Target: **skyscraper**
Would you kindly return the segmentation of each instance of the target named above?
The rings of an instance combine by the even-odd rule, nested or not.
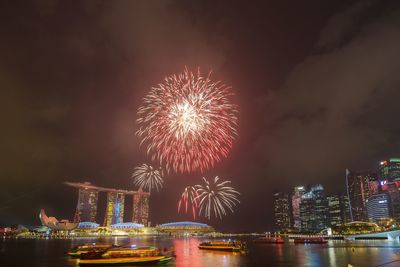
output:
[[[340,196],[338,195],[327,196],[328,206],[328,225],[331,226],[335,226],[341,224],[342,224],[342,215],[340,201]]]
[[[99,187],[87,182],[82,183],[76,182],[63,182],[69,186],[74,187],[79,189],[79,193],[78,202],[74,218],[74,222],[88,221],[95,222],[96,218],[98,196],[99,192],[107,192],[107,201],[104,219],[104,225],[108,226],[112,224],[123,222],[124,212],[125,196],[132,195],[134,204],[133,221],[140,223],[147,224],[149,220],[149,199],[150,193],[141,191],[131,191],[118,189]]]
[[[382,188],[382,192],[387,194],[389,198],[390,206],[390,211],[393,218],[398,222],[400,222],[400,182],[398,179],[397,181],[389,182],[385,183],[381,188]]]
[[[379,194],[369,197],[366,201],[368,216],[369,221],[377,223],[389,218],[390,216],[389,202],[390,202],[389,198],[387,194],[383,193],[384,194]]]
[[[347,195],[342,195],[344,194],[340,195],[340,203],[341,217],[342,223],[346,223],[351,222],[350,208],[349,199]]]
[[[378,174],[379,180],[383,181],[392,182],[398,180],[400,180],[400,158],[389,158],[391,159],[381,161],[379,164],[378,169]]]
[[[350,213],[352,221],[367,221],[366,199],[370,196],[376,193],[375,191],[375,187],[372,186],[376,179],[376,175],[368,171],[362,172],[356,172],[350,171],[346,168],[346,183],[347,191],[349,199],[350,207]]]
[[[307,232],[316,230],[317,227],[316,218],[315,199],[312,191],[309,192],[305,193],[304,193],[301,198],[300,209],[300,225],[301,225],[300,229]]]
[[[88,187],[80,187],[78,193],[78,201],[75,213],[74,220],[75,223],[82,222],[96,222],[97,208],[98,194],[98,190],[92,188]],[[90,185],[90,183],[84,183],[84,185]]]
[[[290,227],[290,212],[289,199],[287,194],[280,192],[276,192],[274,195],[274,212],[275,222],[276,228],[280,231],[285,231],[289,229]]]
[[[320,184],[318,184],[311,187],[311,192],[312,190],[315,200],[315,207],[316,225],[316,229],[325,229],[328,225],[328,206],[327,199],[326,199],[323,186]]]
[[[106,212],[104,222],[104,226],[110,226],[110,225],[123,222],[124,212],[124,203],[125,195],[121,192],[117,192],[111,191],[107,193],[107,197]]]
[[[300,210],[301,230],[306,231],[315,231],[325,229],[328,225],[328,203],[324,193],[324,189],[322,185],[318,184],[312,186],[310,191],[302,195],[300,206]]]
[[[132,222],[142,224],[146,226],[149,224],[149,193],[140,192],[136,192],[138,193],[133,194],[133,211]]]
[[[292,212],[293,224],[293,228],[298,229],[302,228],[301,227],[300,208],[301,198],[302,196],[305,192],[305,187],[303,186],[296,186],[298,187],[294,187],[294,190],[292,196]]]

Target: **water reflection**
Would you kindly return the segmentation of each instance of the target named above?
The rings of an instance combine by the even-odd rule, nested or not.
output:
[[[196,238],[186,238],[184,239],[175,239],[173,243],[175,248],[176,256],[177,256],[175,260],[176,267],[184,267],[188,266],[193,267],[216,266],[224,267],[235,266],[240,266],[241,260],[241,254],[239,253],[216,251],[199,250],[198,247],[201,241]]]
[[[388,267],[400,266],[400,246],[399,242],[377,241],[330,241],[325,245],[312,244],[307,245],[287,243],[283,245],[267,244],[253,244],[251,238],[244,238],[248,243],[249,253],[245,255],[236,253],[200,250],[198,248],[199,243],[207,239],[201,238],[147,237],[136,237],[134,238],[109,238],[100,240],[92,239],[58,240],[49,239],[35,240],[18,239],[0,240],[0,266],[13,266],[24,267],[47,266],[76,266],[75,262],[65,257],[64,252],[74,246],[86,243],[97,242],[120,245],[155,246],[161,249],[175,247],[176,259],[166,266],[171,267],[239,267],[268,266],[281,267],[308,266],[312,267],[317,266],[346,266],[350,263],[354,266],[376,266],[392,262],[383,266]]]

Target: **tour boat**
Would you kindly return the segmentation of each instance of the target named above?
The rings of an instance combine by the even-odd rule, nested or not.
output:
[[[297,244],[325,244],[329,241],[325,240],[323,237],[298,237],[294,238],[294,243]]]
[[[268,235],[264,237],[260,237],[252,241],[255,243],[260,243],[277,244],[284,244],[284,240],[279,236],[281,235],[276,235],[273,237]]]
[[[87,244],[78,246],[73,248],[67,252],[65,253],[68,255],[75,258],[78,258],[87,253],[101,252],[106,250],[112,247],[112,245],[104,244],[99,244],[94,243],[90,244]]]
[[[204,242],[199,245],[199,249],[212,250],[226,251],[233,252],[239,252],[245,250],[246,246],[245,243],[238,241],[207,241],[209,242]]]
[[[137,247],[134,246],[130,247],[126,247],[110,248],[105,251],[101,252],[87,253],[81,257],[78,261],[79,265],[106,265],[110,266],[115,265],[137,265],[158,264],[167,263],[173,259],[173,251],[167,251],[161,254],[160,250],[154,247]]]

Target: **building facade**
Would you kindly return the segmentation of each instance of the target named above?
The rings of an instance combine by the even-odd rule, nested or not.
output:
[[[360,172],[356,172],[346,169],[346,183],[347,191],[349,199],[350,207],[350,215],[352,221],[366,221],[367,219],[366,199],[371,196],[377,193],[375,185],[376,183],[376,175],[368,171]]]
[[[342,222],[343,224],[348,223],[352,221],[351,219],[350,208],[349,199],[347,195],[342,194],[341,196],[340,194],[340,202],[341,216]]]
[[[85,222],[96,222],[98,197],[99,192],[107,192],[107,198],[106,209],[103,224],[107,226],[124,222],[125,200],[126,196],[132,196],[133,200],[133,222],[143,224],[147,226],[149,222],[149,199],[150,193],[141,191],[132,191],[109,188],[99,187],[87,182],[83,183],[73,182],[64,182],[64,184],[78,189],[78,202],[74,218],[74,223]]]
[[[106,212],[104,222],[104,226],[109,226],[114,224],[123,223],[124,213],[124,206],[125,196],[123,193],[119,192],[108,192],[107,195]]]
[[[301,229],[300,207],[302,196],[305,192],[305,187],[303,186],[296,186],[298,187],[294,187],[294,188],[291,200],[292,204],[292,220],[293,220],[292,224],[293,228],[298,229],[298,230]]]
[[[393,218],[394,219],[398,222],[400,222],[400,182],[398,179],[397,181],[385,183],[382,187],[382,193],[386,193],[389,197],[390,201],[390,211]]]
[[[311,192],[313,193],[315,200],[315,207],[316,225],[316,229],[320,230],[325,229],[328,225],[328,203],[325,195],[323,186],[320,184],[318,184],[311,187]]]
[[[81,187],[78,191],[78,201],[74,217],[74,221],[75,223],[82,222],[95,222],[96,220],[97,210],[98,194],[98,190],[90,188]]]
[[[343,223],[342,218],[342,213],[340,200],[340,196],[338,195],[327,196],[328,208],[328,226],[335,226]]]
[[[132,222],[142,224],[146,226],[150,225],[149,216],[149,194],[145,193],[138,192],[138,193],[133,195],[133,207],[132,218]]]
[[[316,230],[317,226],[316,221],[315,199],[312,192],[311,191],[302,195],[300,206],[300,222],[301,226],[300,228],[302,231],[309,232]]]
[[[291,224],[290,223],[290,209],[289,198],[287,194],[280,192],[276,192],[274,195],[274,212],[275,224],[276,228],[280,231],[285,231],[289,229]]]
[[[325,195],[323,186],[319,184],[312,186],[310,191],[302,195],[300,206],[300,212],[301,230],[307,232],[313,232],[325,229],[328,225],[328,202]]]
[[[398,180],[400,180],[400,158],[389,158],[391,159],[381,161],[379,164],[378,169],[378,176],[380,181],[384,181],[391,182]]]
[[[371,222],[378,223],[390,218],[390,202],[389,197],[387,194],[383,193],[384,194],[377,194],[370,197],[366,200],[367,212],[369,221]]]

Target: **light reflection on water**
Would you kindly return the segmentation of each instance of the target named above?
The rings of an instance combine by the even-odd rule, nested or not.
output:
[[[161,249],[174,247],[177,258],[166,267],[210,267],[275,266],[279,267],[304,266],[330,266],[339,267],[351,264],[358,267],[370,267],[396,260],[400,260],[400,243],[385,241],[330,241],[326,245],[311,244],[307,245],[288,243],[282,245],[268,244],[253,244],[250,238],[243,239],[248,242],[249,250],[247,254],[200,250],[198,248],[199,243],[205,241],[205,238],[144,237],[138,238],[108,238],[99,240],[103,243],[122,245],[136,244],[138,246],[156,246]],[[76,262],[71,260],[64,256],[64,252],[73,246],[90,242],[100,242],[95,239],[53,240],[28,240],[2,239],[0,243],[0,267],[16,266],[20,267],[51,266],[76,266]],[[400,266],[400,262],[395,262],[383,266],[388,267]]]

